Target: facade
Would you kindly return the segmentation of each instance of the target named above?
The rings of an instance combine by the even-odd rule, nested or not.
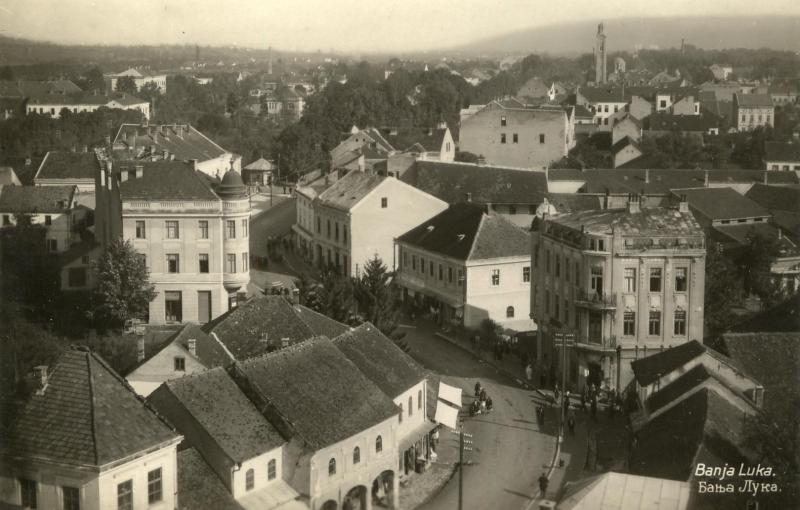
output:
[[[91,92],[51,93],[31,96],[26,103],[26,115],[34,114],[47,115],[55,119],[59,118],[62,110],[66,109],[73,113],[93,112],[103,107],[111,109],[134,110],[139,111],[145,119],[150,119],[150,103],[146,101],[124,93],[112,92],[105,94],[95,91]]]
[[[68,251],[75,242],[79,241],[79,236],[73,229],[83,217],[80,211],[76,210],[78,190],[76,186],[52,186],[44,187],[22,186],[0,186],[0,228],[9,227],[17,224],[17,219],[19,215],[27,217],[33,225],[42,225],[45,229],[45,241],[48,252],[56,253]]]
[[[110,90],[117,90],[117,83],[120,78],[129,77],[133,78],[137,90],[141,90],[145,85],[152,84],[158,89],[159,93],[163,94],[166,93],[167,83],[167,78],[165,74],[146,74],[134,68],[130,68],[125,71],[118,73],[106,75],[106,78],[109,82],[110,86]]]
[[[618,168],[631,162],[642,156],[643,154],[637,142],[629,136],[626,136],[613,144],[611,150],[613,157],[614,168]]]
[[[98,244],[87,242],[82,242],[79,244],[73,245],[70,249],[60,255],[60,278],[62,291],[85,291],[95,288],[97,283],[96,273],[93,269],[93,265],[98,259],[101,254]]]
[[[800,143],[794,142],[775,142],[767,141],[765,144],[765,156],[764,154],[765,169],[772,171],[787,171],[792,170],[796,171],[800,170]]]
[[[313,200],[312,261],[320,267],[335,267],[347,276],[357,276],[366,263],[377,255],[391,271],[398,267],[394,246],[394,238],[425,221],[445,209],[448,204],[395,178],[369,174],[353,170],[326,190]]]
[[[8,436],[2,446],[0,467],[0,502],[15,508],[76,508],[94,510],[113,508],[178,508],[176,448],[182,438],[148,405],[139,399],[116,373],[98,356],[82,347],[72,347],[61,356],[52,370],[45,366],[36,368],[35,391],[13,422]]]
[[[677,210],[663,208],[641,209],[638,196],[630,198],[628,208],[581,212],[557,216],[539,221],[533,234],[533,271],[537,279],[532,287],[531,310],[542,331],[538,362],[546,368],[563,370],[563,353],[555,342],[554,332],[563,331],[575,333],[575,345],[567,349],[567,386],[579,392],[590,383],[598,387],[624,389],[631,380],[630,362],[664,346],[672,346],[703,337],[703,310],[705,262],[705,235],[684,201]]]
[[[562,108],[527,107],[518,102],[505,103],[494,101],[462,120],[459,137],[459,149],[464,152],[469,152],[483,157],[487,164],[541,170],[562,159],[575,144],[574,131],[574,117]]]
[[[531,270],[528,250],[529,234],[498,215],[486,215],[484,207],[477,204],[459,203],[397,238],[399,261],[397,281],[403,292],[403,299],[428,312],[432,310],[441,323],[458,323],[470,328],[478,328],[484,319],[492,319],[504,328],[525,331],[532,330],[532,325],[527,316],[530,306],[530,292]]]
[[[159,295],[150,305],[149,322],[155,324],[192,322],[207,323],[236,304],[237,292],[243,292],[249,282],[249,220],[251,210],[245,187],[238,173],[230,170],[215,189],[188,164],[180,161],[132,162],[104,159],[104,169],[98,172],[97,191],[96,230],[98,239],[103,246],[115,238],[130,240],[136,250],[144,256],[150,273],[150,280]]]
[[[735,121],[734,124],[738,131],[750,131],[758,127],[774,127],[774,106],[769,95],[763,94],[745,94],[735,93],[733,99],[733,104]]]

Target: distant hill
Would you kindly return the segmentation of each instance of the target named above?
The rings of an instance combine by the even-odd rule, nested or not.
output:
[[[800,16],[754,16],[750,17],[683,17],[595,19],[566,24],[533,28],[494,37],[452,48],[456,53],[480,55],[517,54],[542,53],[565,54],[591,53],[598,23],[604,22],[609,52],[621,50],[633,50],[637,45],[662,49],[680,47],[682,38],[687,43],[703,49],[748,48],[768,48],[782,50],[800,51],[800,40],[796,37],[800,29]]]

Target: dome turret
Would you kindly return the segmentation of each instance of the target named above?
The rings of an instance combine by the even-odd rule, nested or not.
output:
[[[223,199],[232,199],[243,198],[247,196],[246,187],[240,175],[232,169],[226,172],[217,190],[217,194]]]

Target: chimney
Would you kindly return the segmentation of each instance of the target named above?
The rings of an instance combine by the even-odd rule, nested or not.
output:
[[[439,130],[442,130],[447,128],[447,124],[444,120],[440,120],[437,124],[436,128]]]
[[[151,156],[155,156],[156,152],[156,147],[155,145],[151,145],[150,148],[150,154]]]
[[[632,214],[641,213],[640,198],[638,194],[629,194],[628,196],[627,211]]]
[[[165,149],[164,151],[163,149],[163,158],[165,161],[169,159],[169,151]]]
[[[48,380],[47,365],[38,365],[33,368],[33,377],[37,396],[38,395],[42,395],[48,384]]]
[[[122,135],[123,133],[123,142],[127,143],[127,132],[123,132]]]
[[[471,192],[467,192],[465,196],[466,202],[471,203],[472,201],[472,194]]]
[[[137,131],[134,131],[132,136],[132,140],[131,147],[132,149],[136,147],[137,135],[138,134]]]
[[[708,187],[709,185],[709,172],[710,171],[706,170],[704,172],[704,187]]]
[[[32,158],[29,156],[27,156],[25,160],[25,166],[30,166],[32,163]]]
[[[110,135],[106,135],[105,138],[105,142],[106,146],[110,146],[111,144],[111,139]],[[87,150],[83,151],[86,152],[86,151]]]
[[[763,184],[766,185],[768,184],[768,173],[766,170],[763,175]]]
[[[678,211],[681,213],[688,213],[689,211],[689,207],[686,194],[681,194],[680,199]]]
[[[183,139],[183,125],[178,125],[178,137],[181,139]]]
[[[125,182],[127,181],[129,176],[129,172],[127,169],[123,169],[120,173],[120,180],[121,182]]]
[[[191,337],[188,341],[187,346],[188,350],[191,355],[196,356],[196,339],[192,338]]]
[[[138,178],[142,178],[143,176],[143,165],[136,165],[135,170],[135,177]]]
[[[648,184],[650,183],[650,171],[651,170],[647,169],[645,171],[645,183]]]
[[[145,340],[143,336],[139,336],[137,339],[137,358],[138,362],[140,362],[144,360],[145,356]]]
[[[82,152],[84,153],[88,153],[88,146],[86,145],[85,144],[82,148]]]

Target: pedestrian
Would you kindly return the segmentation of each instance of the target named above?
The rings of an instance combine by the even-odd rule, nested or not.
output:
[[[591,413],[593,420],[596,420],[597,406],[597,400],[596,396],[594,396],[591,401]]]
[[[574,417],[571,413],[568,419],[568,427],[570,434],[570,435],[574,436],[575,432],[575,421]]]
[[[570,405],[570,396],[569,391],[567,391],[564,396],[564,401],[563,403],[564,407],[564,411],[565,413],[569,411]]]
[[[581,394],[581,398],[580,402],[581,406],[581,409],[584,413],[586,410],[586,391],[584,388],[584,390]]]
[[[558,383],[556,383],[554,389],[554,397],[557,402],[560,396],[559,386]]]
[[[532,382],[533,371],[532,367],[529,362],[525,368],[526,378],[526,379],[529,384]]]
[[[435,450],[438,445],[439,437],[439,435],[438,426],[433,432],[431,436],[432,444],[432,445]]]
[[[545,388],[547,384],[547,376],[545,371],[542,371],[540,377],[540,386],[541,388]]]
[[[481,388],[479,398],[480,396],[480,401],[484,402],[487,398],[487,393],[485,389],[486,388]]]
[[[541,495],[542,498],[546,497],[547,490],[549,482],[548,478],[545,473],[542,473],[538,480],[540,489]]]

